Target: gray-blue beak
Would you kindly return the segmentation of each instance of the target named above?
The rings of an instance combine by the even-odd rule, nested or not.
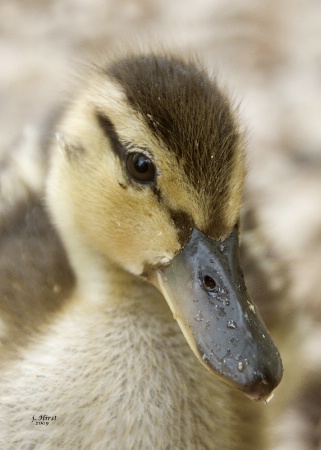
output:
[[[247,293],[239,263],[238,248],[238,236],[236,228],[224,242],[216,241],[194,228],[192,233],[184,249],[174,257],[170,265],[157,271],[157,284],[167,301],[183,333],[195,355],[206,368],[229,384],[242,391],[255,400],[267,400],[281,379],[283,371],[280,355],[262,319]]]

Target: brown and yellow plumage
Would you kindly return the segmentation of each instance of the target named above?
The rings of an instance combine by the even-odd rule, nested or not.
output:
[[[46,205],[59,237],[50,225],[38,228],[40,248],[43,242],[44,252],[35,252],[35,260],[24,268],[28,275],[11,299],[11,312],[4,316],[3,341],[7,341],[13,317],[17,317],[15,337],[22,330],[15,350],[6,359],[0,381],[2,395],[0,421],[2,431],[1,449],[23,449],[27,445],[45,448],[140,449],[261,449],[264,441],[260,418],[264,406],[252,403],[240,393],[218,380],[196,361],[161,294],[144,279],[154,271],[168,266],[183,249],[194,227],[211,239],[224,242],[238,224],[244,175],[244,146],[237,115],[227,96],[205,70],[194,62],[163,54],[139,54],[120,58],[97,70],[81,93],[68,108],[57,126],[58,138],[50,153],[51,160],[46,189]],[[32,272],[38,263],[41,276],[54,275],[48,285],[57,295],[57,301],[43,289],[30,290]],[[31,423],[32,416],[41,412],[57,416],[57,422],[43,431]],[[36,325],[31,319],[27,342],[21,343],[26,319],[39,304],[44,311]],[[278,381],[255,375],[255,383],[270,384],[270,392]],[[30,202],[31,210],[47,216],[38,199]],[[23,239],[25,231],[30,236],[30,225],[22,224],[17,232]],[[249,324],[256,320],[255,308],[249,301]],[[247,370],[237,359],[238,372]],[[1,230],[3,240],[7,239],[7,230]],[[47,243],[53,241],[57,255]],[[217,320],[224,320],[224,307]],[[43,265],[47,257],[51,259],[48,267]],[[16,314],[22,303],[23,315]],[[31,243],[24,251],[33,252]],[[35,292],[31,300],[25,293]],[[0,302],[5,309],[4,295]]]

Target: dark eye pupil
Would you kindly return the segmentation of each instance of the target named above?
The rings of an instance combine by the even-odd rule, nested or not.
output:
[[[209,291],[215,291],[217,287],[216,283],[214,279],[208,275],[205,275],[203,278],[203,283],[205,288]]]
[[[149,160],[142,156],[141,156],[137,158],[134,163],[134,166],[137,172],[141,173],[145,173],[148,172],[151,163]]]
[[[127,170],[129,175],[136,181],[143,183],[149,183],[155,181],[155,174],[156,170],[155,166],[149,157],[141,153],[130,153],[127,157],[126,164]]]

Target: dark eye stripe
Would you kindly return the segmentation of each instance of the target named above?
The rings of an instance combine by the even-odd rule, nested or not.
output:
[[[145,161],[137,161],[132,164],[130,170],[128,170],[128,160],[131,156],[131,153],[128,154],[128,150],[133,146],[129,143],[122,144],[114,125],[110,119],[104,114],[99,111],[96,111],[95,116],[100,127],[104,134],[111,143],[111,147],[114,152],[123,162],[125,164],[130,176],[136,181],[142,184],[154,184],[156,175],[156,169],[153,163],[147,156],[140,152],[132,153],[145,158]],[[144,175],[144,163],[149,167],[147,171]]]
[[[124,157],[125,153],[125,150],[123,146],[120,141],[119,137],[115,129],[115,127],[109,118],[98,111],[96,113],[96,117],[99,125],[102,130],[111,143],[112,148],[115,153],[120,157]]]
[[[175,210],[169,209],[170,216],[174,223],[177,231],[178,239],[180,244],[184,246],[189,238],[191,234],[193,227],[193,220],[191,216],[187,213],[185,211],[179,210]]]

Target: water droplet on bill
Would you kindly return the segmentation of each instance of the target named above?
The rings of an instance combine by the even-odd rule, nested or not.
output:
[[[234,329],[238,328],[237,327],[237,325],[235,321],[231,320],[230,319],[227,323],[227,328]]]
[[[196,321],[203,321],[204,317],[201,311],[200,310],[194,318]]]
[[[244,368],[244,366],[243,362],[239,361],[241,362],[238,362],[237,367],[238,371],[242,372]]]

